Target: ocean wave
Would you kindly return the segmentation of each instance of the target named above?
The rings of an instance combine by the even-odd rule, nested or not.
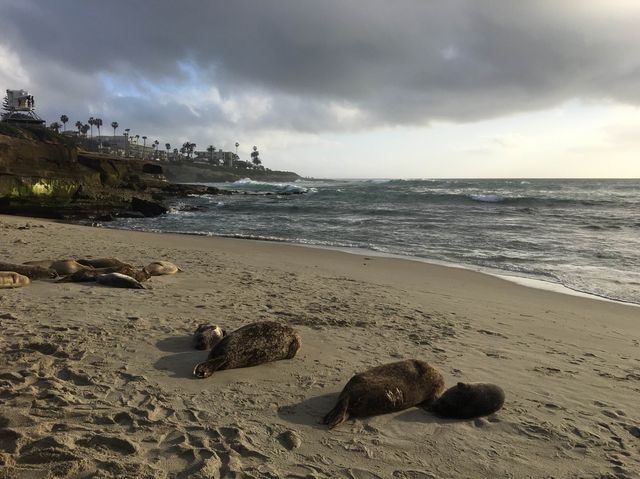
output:
[[[481,202],[496,203],[501,202],[505,200],[505,198],[501,196],[493,194],[472,194],[468,196],[472,199],[472,200]]]

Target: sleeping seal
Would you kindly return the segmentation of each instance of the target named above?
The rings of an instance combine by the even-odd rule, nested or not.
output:
[[[97,258],[95,259],[80,259],[76,261],[82,265],[89,266],[96,268],[119,267],[128,266],[133,267],[128,263],[123,262],[116,258]]]
[[[331,429],[352,417],[363,417],[399,411],[416,405],[430,403],[444,390],[444,380],[441,372],[424,361],[416,360],[406,360],[398,362],[386,364],[355,375],[346,384],[339,397],[336,406],[324,417],[323,422]]]
[[[131,277],[140,282],[146,281],[150,278],[150,274],[143,268],[141,271],[128,266],[122,267],[100,268],[96,269],[86,268],[70,275],[63,279],[57,282],[89,282],[96,281],[97,276],[104,274],[115,273],[120,273]]]
[[[220,327],[209,324],[200,324],[194,334],[194,345],[196,349],[203,350],[209,350],[222,340],[225,335],[225,333]]]
[[[54,270],[59,275],[64,276],[72,274],[76,272],[87,268],[87,266],[81,264],[72,259],[66,260],[54,260],[32,261],[24,263],[26,265],[39,266],[44,268],[48,268]]]
[[[209,353],[208,360],[195,366],[194,373],[195,377],[204,378],[211,376],[215,371],[254,366],[273,361],[293,358],[299,349],[301,344],[299,333],[289,326],[276,322],[267,321],[253,323],[240,328],[226,335]]]
[[[166,261],[155,261],[146,266],[145,268],[152,276],[167,275],[173,274],[184,271],[174,264],[170,262]]]
[[[497,411],[503,406],[505,398],[504,391],[497,385],[486,383],[466,383],[458,382],[457,385],[446,390],[428,409],[432,411],[437,415],[444,418],[467,419],[488,415]]]
[[[135,279],[131,277],[124,274],[118,273],[108,273],[96,276],[96,282],[103,285],[112,287],[125,288],[141,289],[145,289],[143,285]]]
[[[31,281],[28,277],[17,273],[16,272],[0,271],[0,289],[4,289],[13,288],[23,287],[29,285]]]
[[[50,279],[57,278],[58,274],[54,270],[38,266],[26,265],[22,265],[0,262],[0,271],[16,272],[17,273],[27,277],[32,280],[43,279]]]

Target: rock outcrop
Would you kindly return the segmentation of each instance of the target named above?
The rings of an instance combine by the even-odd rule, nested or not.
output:
[[[215,188],[185,185],[172,185],[165,180],[162,166],[156,162],[122,158],[79,150],[71,139],[44,129],[19,129],[0,123],[0,213],[63,219],[100,218],[104,219],[130,215],[154,216],[165,213],[167,209],[161,202],[167,198],[192,194],[218,194],[222,192]]]

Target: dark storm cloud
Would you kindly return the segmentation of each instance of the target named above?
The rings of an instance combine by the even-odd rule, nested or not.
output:
[[[74,101],[100,109],[117,107],[149,125],[180,120],[188,124],[206,118],[214,124],[233,124],[218,107],[203,107],[199,112],[171,102],[114,100],[98,79],[101,73],[128,78],[132,83],[155,81],[179,84],[194,80],[215,86],[224,100],[253,91],[270,99],[270,109],[259,119],[244,118],[238,128],[263,127],[312,131],[347,128],[362,128],[384,124],[423,124],[439,119],[464,122],[552,106],[570,98],[607,99],[629,103],[640,103],[640,37],[638,33],[639,8],[616,6],[619,2],[588,0],[579,2],[450,0],[446,1],[408,0],[391,2],[387,0],[311,0],[153,1],[0,0],[0,43],[18,52],[26,69],[42,89],[64,96],[76,93]],[[361,114],[343,124],[333,111],[336,104],[357,108]],[[47,67],[55,63],[58,73],[49,76]],[[191,65],[192,71],[185,71],[184,64]]]

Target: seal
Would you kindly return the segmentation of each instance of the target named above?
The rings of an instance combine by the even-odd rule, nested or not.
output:
[[[277,322],[267,321],[253,323],[242,327],[226,335],[220,342],[216,344],[210,352],[207,361],[197,364],[194,369],[194,376],[201,378],[210,377],[215,371],[254,366],[273,361],[294,358],[301,345],[301,340],[298,332],[289,326]]]
[[[65,260],[47,260],[31,261],[23,263],[24,265],[37,266],[54,270],[58,275],[65,276],[72,274],[76,272],[90,267],[81,264],[72,259]]]
[[[58,274],[54,270],[38,266],[26,265],[22,265],[0,262],[0,271],[16,272],[17,273],[27,277],[32,280],[57,278]]]
[[[444,389],[444,379],[441,372],[426,362],[419,360],[412,359],[387,364],[370,369],[362,373],[357,374],[349,380],[340,394],[336,406],[324,417],[323,421],[331,430],[351,417],[364,417],[388,413],[402,410],[421,404],[428,404],[436,398]]]
[[[458,382],[457,385],[448,389],[433,403],[427,408],[437,415],[444,418],[461,419],[469,419],[477,417],[489,415],[501,409],[505,400],[505,394],[502,388],[494,384],[486,383],[468,383]]]
[[[123,262],[116,258],[98,258],[94,259],[80,259],[76,261],[82,265],[89,266],[95,268],[104,268],[113,267],[134,266],[130,264]]]
[[[125,266],[121,267],[101,268],[94,269],[86,268],[70,275],[58,281],[59,282],[89,282],[96,281],[97,276],[102,274],[119,273],[129,276],[140,282],[148,280],[151,276],[144,268],[141,270],[137,270],[129,266]]]
[[[166,261],[155,261],[146,266],[145,268],[152,276],[167,275],[173,274],[184,271],[174,264],[170,262]]]
[[[217,325],[205,324],[200,324],[194,333],[194,348],[201,350],[209,350],[222,340],[226,333]]]
[[[26,276],[17,273],[12,271],[0,271],[0,289],[18,288],[26,286],[31,283],[30,279]]]
[[[133,278],[124,274],[118,273],[109,273],[96,276],[96,282],[103,285],[112,287],[125,288],[141,289],[145,289],[143,285],[139,282]]]

